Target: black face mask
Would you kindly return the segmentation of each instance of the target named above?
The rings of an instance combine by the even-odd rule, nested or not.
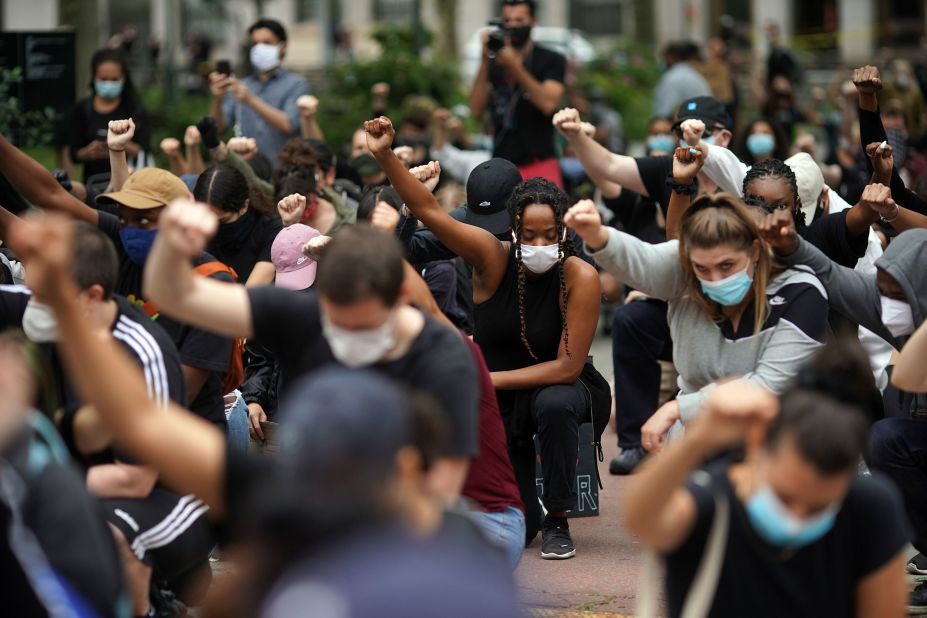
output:
[[[522,48],[529,42],[531,33],[532,26],[518,26],[520,27],[508,28],[506,29],[511,45],[516,48]]]
[[[242,246],[251,233],[256,221],[254,211],[250,208],[234,222],[225,224],[220,224],[215,237],[218,242],[223,245],[234,246]]]

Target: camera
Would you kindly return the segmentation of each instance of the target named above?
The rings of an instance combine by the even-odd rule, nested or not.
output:
[[[504,27],[503,28],[504,22],[502,19],[493,19],[488,22],[488,25],[493,28],[490,32],[488,37],[487,48],[491,59],[495,57],[495,54],[505,46],[506,40],[506,31]]]

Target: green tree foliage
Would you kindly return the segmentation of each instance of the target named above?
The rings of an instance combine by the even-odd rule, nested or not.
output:
[[[0,69],[0,133],[11,138],[18,145],[22,147],[35,147],[49,145],[52,141],[57,114],[50,106],[40,110],[23,110],[20,105],[19,99],[11,95],[11,89],[22,81],[22,72],[20,66],[10,69]]]

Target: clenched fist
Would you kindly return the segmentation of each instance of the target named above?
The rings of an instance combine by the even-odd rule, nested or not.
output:
[[[302,116],[308,118],[314,117],[318,110],[319,104],[319,100],[317,97],[310,95],[302,95],[297,100],[297,105]]]
[[[569,140],[573,140],[582,134],[582,124],[578,110],[574,108],[564,108],[556,113],[552,120],[554,126],[560,134]]]
[[[366,139],[368,147],[374,155],[381,154],[390,150],[395,133],[392,123],[388,117],[382,116],[365,122],[364,127],[366,134]]]
[[[175,138],[169,137],[163,139],[160,143],[160,148],[165,155],[170,158],[177,157],[180,153],[180,141]]]
[[[440,163],[436,161],[432,161],[428,163],[411,169],[410,172],[415,178],[422,182],[432,193],[440,180],[441,168]]]
[[[593,201],[588,199],[583,199],[570,208],[564,218],[564,223],[581,237],[589,251],[594,252],[601,250],[608,242],[608,232],[602,224],[601,217]]]
[[[109,122],[107,134],[107,145],[110,150],[115,151],[124,151],[128,143],[131,142],[135,131],[135,125],[133,120],[130,118],[123,120],[114,120]]]
[[[158,220],[158,242],[166,242],[175,253],[191,258],[203,252],[207,244],[218,228],[218,218],[207,205],[187,199],[179,199],[172,202],[164,208]]]
[[[298,223],[301,219],[307,207],[307,200],[305,196],[301,194],[294,193],[285,197],[277,203],[277,209],[285,227]]]

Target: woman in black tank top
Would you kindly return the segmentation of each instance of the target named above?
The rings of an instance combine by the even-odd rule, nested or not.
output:
[[[534,433],[538,439],[543,477],[543,501],[548,513],[543,523],[542,558],[565,559],[575,554],[565,514],[576,506],[576,468],[579,424],[592,421],[596,442],[607,420],[610,406],[609,386],[587,359],[598,318],[600,299],[599,278],[594,268],[576,256],[562,220],[568,206],[567,196],[551,182],[537,177],[521,182],[506,202],[513,221],[513,242],[502,242],[486,230],[458,221],[446,213],[423,182],[440,173],[440,166],[433,162],[419,170],[419,179],[409,173],[391,151],[393,129],[389,119],[382,117],[366,123],[368,145],[413,214],[431,230],[444,245],[473,266],[474,341],[480,345],[490,369],[508,435],[510,452],[526,510],[529,542],[541,527],[540,509],[536,495]],[[513,165],[503,160],[492,160],[489,165]]]

